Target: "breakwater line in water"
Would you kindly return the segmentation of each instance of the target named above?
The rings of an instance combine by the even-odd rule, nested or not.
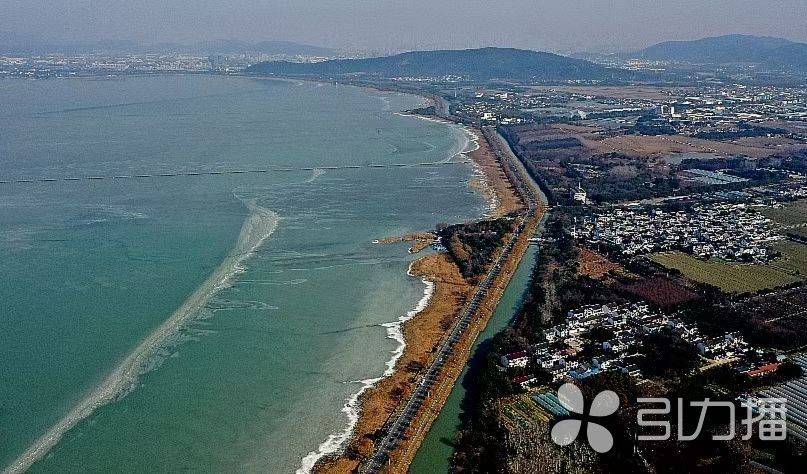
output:
[[[196,171],[165,173],[151,173],[120,175],[76,176],[65,176],[38,178],[28,178],[0,179],[0,184],[25,184],[88,181],[120,180],[149,179],[179,177],[208,176],[250,174],[260,174],[280,172],[296,172],[303,171],[322,172],[330,170],[405,168],[469,164],[471,160],[452,161],[447,160],[436,162],[372,164],[331,166],[299,167],[267,168],[263,169],[225,170],[203,171]]]
[[[243,264],[275,230],[279,218],[276,213],[257,204],[255,200],[244,202],[250,212],[242,227],[234,247],[224,260],[200,286],[174,313],[149,335],[97,386],[93,389],[58,422],[36,441],[18,458],[3,471],[4,474],[23,473],[51,450],[68,431],[81,421],[91,415],[99,408],[124,396],[135,388],[138,379],[157,350],[171,340],[185,324],[197,314],[217,292],[228,285],[231,279],[243,269]]]
[[[360,389],[347,399],[341,410],[346,416],[348,420],[347,424],[343,430],[328,435],[327,439],[318,446],[317,450],[309,452],[302,460],[296,474],[308,474],[312,472],[317,463],[324,457],[338,452],[350,438],[360,418],[361,410],[360,402],[362,395],[382,380],[394,373],[398,361],[403,355],[407,345],[403,332],[403,324],[416,316],[427,307],[435,291],[435,283],[425,278],[419,278],[424,286],[423,295],[412,310],[400,316],[394,321],[381,324],[386,330],[386,338],[396,341],[397,345],[391,352],[391,358],[386,361],[386,369],[380,376],[363,380],[348,382],[361,384]],[[479,137],[469,128],[441,120],[436,120],[423,116],[400,113],[397,115],[408,116],[417,119],[436,122],[448,125],[457,132],[458,140],[444,159],[436,162],[416,164],[412,166],[435,165],[470,164],[477,169],[477,173],[481,173],[473,160],[468,159],[468,155],[479,148]],[[412,272],[413,261],[406,272],[409,277],[416,277]],[[496,204],[491,202],[491,206]]]

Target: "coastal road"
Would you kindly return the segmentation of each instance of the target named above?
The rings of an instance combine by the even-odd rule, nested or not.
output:
[[[512,237],[504,247],[484,278],[473,297],[463,308],[454,326],[439,347],[435,358],[404,405],[393,414],[385,427],[386,433],[383,439],[376,445],[375,452],[360,468],[361,473],[377,473],[382,471],[390,462],[390,455],[404,439],[406,431],[410,427],[440,378],[447,362],[454,354],[457,345],[474,322],[480,306],[499,276],[504,265],[511,257],[516,244],[523,238],[528,238],[524,234],[529,222],[546,208],[546,199],[538,186],[531,178],[522,164],[512,152],[504,139],[492,128],[484,128],[483,133],[502,164],[506,175],[519,194],[526,206],[525,210],[518,219],[518,223]]]

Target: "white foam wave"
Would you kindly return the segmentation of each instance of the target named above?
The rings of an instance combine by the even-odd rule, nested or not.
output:
[[[243,264],[275,230],[279,219],[277,214],[256,204],[255,200],[244,202],[250,212],[242,227],[235,246],[231,252],[218,267],[186,301],[161,325],[141,342],[104,380],[10,465],[2,472],[7,473],[23,473],[55,446],[65,433],[100,407],[123,397],[135,388],[139,376],[155,365],[155,359],[161,359],[166,355],[161,353],[161,349],[177,335],[184,324],[194,317],[219,290],[228,286],[232,278],[243,270]]]
[[[416,118],[421,120],[448,125],[451,129],[459,132],[458,136],[459,138],[457,147],[453,148],[446,158],[438,162],[440,163],[449,162],[457,157],[461,156],[465,157],[466,154],[475,151],[480,147],[479,143],[480,137],[471,129],[464,125],[457,124],[441,118],[398,112],[397,115]]]
[[[479,145],[480,138],[474,131],[467,127],[463,127],[465,132],[469,138],[469,140],[466,145],[461,154],[466,154],[478,150],[480,147],[480,143]]]
[[[387,111],[391,109],[391,102],[389,97],[387,96],[383,96],[383,95],[378,97],[381,101],[382,105],[382,111]]]
[[[319,168],[315,168],[312,172],[312,176],[308,179],[303,182],[306,183],[311,183],[315,181],[318,178],[326,173],[326,170]]]
[[[346,383],[361,383],[361,388],[346,401],[341,410],[347,417],[349,421],[347,427],[341,432],[329,435],[327,439],[319,445],[317,451],[310,452],[301,460],[301,467],[297,469],[296,474],[304,474],[311,473],[315,465],[322,457],[335,452],[348,440],[358,420],[359,414],[359,402],[361,395],[383,378],[381,377],[357,381],[349,382]]]
[[[296,472],[300,474],[310,473],[320,459],[341,449],[352,433],[359,418],[360,412],[359,402],[361,395],[381,380],[393,373],[397,362],[403,354],[406,346],[402,328],[403,324],[421,312],[428,304],[434,292],[435,284],[427,279],[421,278],[425,286],[423,296],[414,308],[396,321],[382,324],[386,329],[388,338],[397,341],[398,345],[392,352],[392,356],[386,363],[387,368],[381,377],[352,382],[362,384],[361,388],[346,401],[341,410],[348,417],[348,423],[344,430],[330,435],[315,451],[310,452],[302,459],[301,466]],[[399,112],[398,115],[413,117],[423,120],[451,125],[452,129],[460,131],[459,139],[457,145],[442,162],[449,162],[456,157],[465,155],[478,149],[480,138],[470,128],[452,123],[446,120]],[[412,269],[412,263],[406,273],[413,278]],[[476,170],[484,180],[484,176],[478,168]],[[491,203],[492,210],[495,203]]]
[[[317,451],[310,452],[302,459],[301,466],[295,473],[300,474],[306,474],[311,472],[318,461],[323,457],[338,451],[350,437],[358,421],[360,413],[359,401],[362,395],[382,379],[391,375],[397,362],[403,354],[406,345],[402,329],[403,324],[414,317],[426,308],[434,292],[435,284],[423,277],[421,280],[425,286],[423,295],[415,307],[396,321],[382,324],[381,326],[386,328],[388,338],[398,342],[398,346],[391,352],[392,356],[386,363],[387,368],[380,377],[350,382],[361,384],[361,388],[346,401],[341,410],[348,417],[348,424],[342,431],[329,435],[327,439],[319,445]],[[411,263],[406,274],[413,277]]]
[[[394,340],[399,343],[398,347],[392,352],[393,356],[386,364],[387,368],[383,375],[385,377],[391,375],[394,371],[395,365],[403,354],[406,345],[402,329],[403,324],[418,314],[426,308],[434,292],[435,283],[422,277],[421,281],[425,286],[423,295],[413,310],[408,311],[405,316],[400,317],[397,321],[382,324],[387,330],[387,337]],[[410,264],[407,274],[413,277],[412,270],[412,264]]]
[[[239,285],[242,284],[267,285],[282,286],[297,285],[302,284],[308,282],[309,279],[301,278],[300,279],[286,280],[254,280],[243,279],[238,281]]]

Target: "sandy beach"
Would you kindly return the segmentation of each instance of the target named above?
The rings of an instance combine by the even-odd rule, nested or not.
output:
[[[465,301],[474,294],[475,286],[462,277],[458,267],[447,253],[428,254],[412,264],[410,274],[414,277],[423,279],[434,284],[433,293],[426,307],[402,325],[402,331],[406,345],[391,374],[379,381],[359,398],[360,414],[351,436],[340,452],[323,458],[314,467],[315,472],[342,473],[355,471],[373,451],[375,441],[381,437],[380,432],[400,403],[410,395],[422,370],[433,360],[435,351],[452,326]],[[477,322],[466,333],[449,362],[444,376],[427,405],[409,440],[397,449],[405,456],[395,456],[401,471],[408,465],[466,362],[470,348],[492,314],[527,245],[526,241],[514,248],[514,256],[503,269],[497,283],[485,300]],[[489,144],[479,130],[471,130],[477,138],[478,148],[467,153],[479,173],[479,179],[470,184],[484,194],[491,206],[490,217],[498,217],[522,210],[523,205],[506,176]],[[420,233],[381,240],[377,243],[414,242],[411,252],[418,251],[428,245],[434,234]]]
[[[416,277],[423,277],[435,284],[434,293],[426,308],[404,324],[402,328],[406,346],[391,375],[381,380],[360,398],[361,413],[352,435],[340,456],[325,458],[314,468],[316,472],[341,473],[354,471],[364,459],[372,453],[377,432],[382,428],[399,403],[411,393],[418,373],[426,366],[433,356],[433,350],[439,343],[457,312],[473,289],[461,275],[457,267],[446,254],[430,254],[413,263],[411,274]]]
[[[484,330],[495,311],[501,297],[516,271],[519,264],[529,245],[527,238],[536,231],[542,216],[538,214],[528,222],[526,229],[512,251],[510,259],[503,265],[499,276],[477,311],[476,323],[470,326],[456,346],[453,354],[446,364],[440,380],[426,400],[416,419],[405,433],[402,441],[390,455],[391,463],[386,472],[402,473],[407,471],[430,427],[438,415],[467,362],[471,355],[473,345],[480,333]],[[454,310],[452,317],[457,314]]]
[[[472,133],[477,136],[478,148],[468,153],[476,168],[481,174],[481,180],[470,183],[479,188],[490,202],[494,204],[490,217],[500,217],[523,209],[523,204],[515,192],[511,183],[507,178],[490,145],[479,129],[472,129]]]

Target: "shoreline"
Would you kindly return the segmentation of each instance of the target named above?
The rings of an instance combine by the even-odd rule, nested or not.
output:
[[[386,338],[398,341],[398,346],[391,352],[392,356],[386,363],[387,369],[378,377],[357,381],[363,386],[346,401],[341,410],[348,417],[348,423],[344,430],[331,434],[313,451],[304,456],[296,473],[301,474],[322,471],[322,465],[328,463],[354,441],[367,403],[365,399],[370,397],[369,393],[377,389],[380,384],[396,375],[400,371],[397,365],[406,354],[413,340],[418,341],[423,339],[422,335],[410,334],[409,323],[413,318],[418,317],[432,306],[436,289],[436,280],[462,278],[459,274],[459,270],[450,260],[437,264],[435,268],[428,268],[429,256],[425,256],[410,263],[406,273],[410,277],[419,278],[424,285],[424,294],[412,310],[401,316],[397,320],[381,324],[386,330],[387,334]],[[469,182],[470,187],[479,191],[487,202],[487,209],[482,218],[497,214],[500,201],[496,194],[495,187],[488,183],[494,176],[488,177],[481,163],[482,157],[476,155],[482,147],[479,143],[486,142],[480,130],[435,117],[429,117],[397,111],[396,115],[419,119],[448,125],[457,131],[465,142],[460,142],[458,150],[452,150],[444,161],[450,161],[460,156],[469,157],[479,185],[475,186],[473,181]],[[386,244],[400,242],[414,242],[413,246],[409,248],[408,253],[417,253],[426,248],[436,240],[434,232],[414,232],[401,236],[375,240],[374,243]],[[447,265],[455,266],[456,276],[449,269],[441,268]],[[468,284],[464,292],[469,293],[473,286]],[[421,96],[426,104],[433,99]],[[389,92],[369,88],[372,92]]]
[[[433,253],[414,261],[410,266],[410,276],[429,283],[424,292],[424,298],[429,291],[427,304],[418,312],[410,311],[411,317],[403,316],[396,322],[382,324],[388,328],[388,337],[401,341],[402,345],[395,350],[384,375],[374,380],[351,399],[358,415],[345,440],[336,450],[320,457],[312,467],[313,472],[328,472],[341,473],[355,470],[359,464],[349,453],[355,453],[362,457],[369,456],[373,447],[373,434],[382,428],[399,402],[411,393],[411,382],[417,375],[420,366],[425,364],[434,349],[442,339],[446,327],[454,319],[457,311],[467,299],[473,287],[462,278],[457,267],[446,254]],[[393,336],[392,326],[399,331]]]
[[[437,381],[423,401],[420,409],[402,433],[397,436],[398,443],[385,452],[388,465],[383,468],[383,472],[404,472],[408,470],[416,456],[432,425],[440,414],[444,405],[452,393],[473,352],[474,345],[493,317],[503,296],[521,265],[530,245],[530,237],[539,232],[546,214],[547,204],[546,199],[537,184],[529,176],[520,161],[497,133],[484,130],[485,142],[496,150],[494,155],[501,158],[501,170],[507,177],[507,183],[518,182],[531,190],[519,191],[525,206],[529,203],[529,208],[522,208],[524,231],[519,234],[517,239],[512,235],[509,239],[513,246],[510,257],[501,264],[500,273],[481,301],[477,314],[477,318],[462,334],[453,352],[447,358]]]
[[[456,384],[472,353],[473,346],[479,335],[487,326],[495,311],[499,301],[527,250],[529,243],[525,237],[517,242],[510,258],[503,266],[495,285],[488,293],[480,307],[478,319],[468,329],[456,346],[454,354],[446,361],[444,372],[439,382],[432,390],[431,396],[425,400],[423,406],[410,427],[406,430],[400,443],[390,455],[391,463],[386,472],[405,472],[415,457],[422,442]],[[539,215],[529,220],[526,235],[531,235],[538,227],[541,216]]]
[[[468,127],[477,138],[477,148],[468,153],[481,179],[480,190],[492,204],[488,217],[498,218],[521,211],[525,207],[512,185],[498,160],[492,147],[479,128]]]
[[[302,459],[302,465],[295,473],[300,474],[311,472],[321,460],[335,453],[349,441],[356,426],[360,419],[362,410],[361,401],[363,396],[368,390],[372,390],[378,383],[395,372],[395,366],[404,353],[407,346],[404,334],[404,325],[427,308],[434,294],[435,284],[425,276],[421,276],[420,280],[424,285],[423,295],[414,308],[406,312],[395,321],[379,324],[386,329],[386,338],[394,340],[399,343],[395,350],[391,351],[392,357],[384,363],[387,367],[380,377],[354,381],[349,383],[361,383],[362,387],[346,401],[341,410],[348,418],[348,425],[339,433],[329,435],[327,439],[320,444],[316,451],[312,451]],[[406,275],[415,278],[419,277],[413,271],[413,267],[419,260],[411,262],[407,270]]]
[[[314,472],[338,473],[353,471],[372,453],[376,434],[382,429],[402,400],[410,395],[419,372],[432,361],[434,353],[466,302],[474,293],[476,286],[461,276],[458,267],[446,253],[437,253],[425,256],[411,263],[408,274],[431,284],[431,293],[425,307],[408,317],[401,317],[398,322],[388,323],[399,329],[401,346],[394,353],[387,370],[380,378],[368,380],[369,384],[344,405],[357,410],[358,416],[348,429],[347,437],[331,452],[320,456],[310,467],[304,464],[299,473],[307,468]],[[489,211],[480,218],[499,217],[522,210],[524,206],[507,178],[490,145],[480,130],[458,124],[442,119],[412,115],[419,118],[459,126],[471,139],[464,147],[466,151],[454,154],[451,158],[461,154],[470,157],[480,183],[475,187],[473,181],[468,184],[482,193],[488,203]],[[487,320],[495,308],[495,302],[487,315],[482,319]],[[469,337],[464,337],[462,345],[466,344]],[[330,437],[320,448],[335,438]],[[471,142],[476,146],[472,149],[468,149]],[[451,387],[455,379],[449,377]]]

